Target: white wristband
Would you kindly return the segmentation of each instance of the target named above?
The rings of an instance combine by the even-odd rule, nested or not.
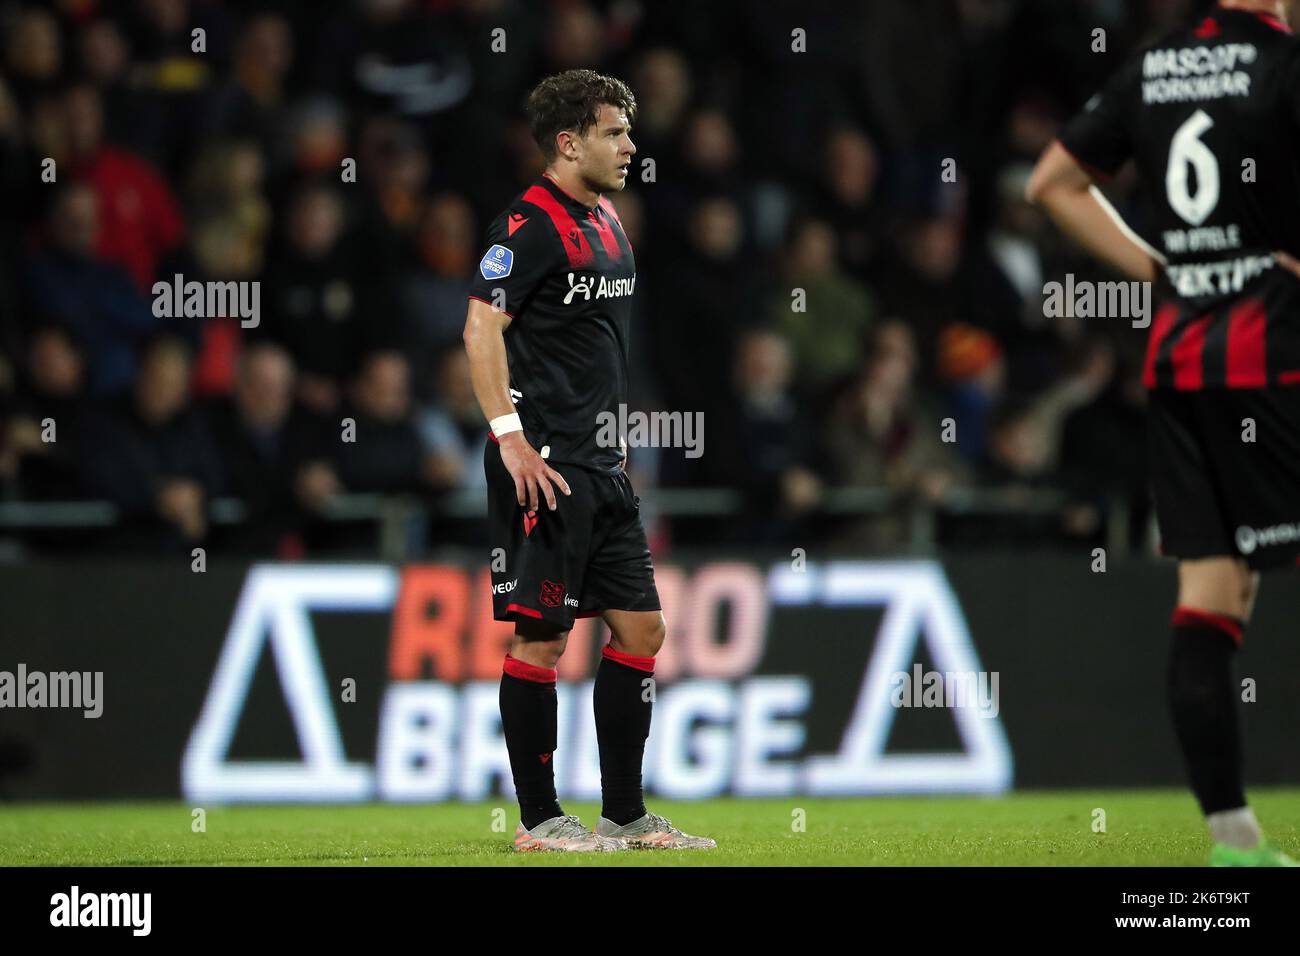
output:
[[[493,435],[499,438],[506,434],[516,431],[522,431],[523,427],[518,413],[511,413],[491,420],[489,424]]]

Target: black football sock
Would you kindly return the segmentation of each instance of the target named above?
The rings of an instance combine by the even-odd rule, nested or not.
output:
[[[602,816],[621,826],[632,822],[645,815],[642,786],[642,767],[645,745],[651,725],[652,689],[643,683],[653,677],[654,657],[641,657],[623,653],[605,646],[594,683],[593,702],[600,761],[602,794]]]
[[[503,729],[520,809],[520,819],[525,828],[531,829],[542,822],[562,814],[556,793],[552,758],[557,745],[557,671],[522,662],[507,654],[500,686],[500,709]]]
[[[1168,672],[1168,690],[1174,725],[1195,796],[1206,815],[1245,806],[1243,764],[1238,711],[1239,690],[1233,674],[1233,659],[1245,624],[1238,618],[1179,606],[1172,615],[1173,635]]]

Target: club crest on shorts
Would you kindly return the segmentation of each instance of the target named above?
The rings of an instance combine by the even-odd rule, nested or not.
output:
[[[485,254],[479,265],[480,272],[484,279],[489,281],[506,277],[510,274],[513,263],[513,251],[499,244],[494,244]]]
[[[539,598],[541,603],[548,607],[559,607],[562,603],[566,588],[564,584],[546,580],[542,580]]]

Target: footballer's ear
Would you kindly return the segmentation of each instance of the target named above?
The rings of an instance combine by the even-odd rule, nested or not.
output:
[[[556,147],[559,155],[574,161],[580,157],[582,148],[579,137],[572,130],[562,130],[556,134]]]

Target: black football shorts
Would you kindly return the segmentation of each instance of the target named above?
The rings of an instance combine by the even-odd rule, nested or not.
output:
[[[1211,389],[1196,391],[1160,388],[1149,391],[1148,424],[1149,475],[1160,532],[1162,555],[1180,558],[1219,556],[1242,557],[1253,570],[1296,566],[1300,561],[1300,386],[1260,389]]]
[[[499,560],[492,563],[493,608],[495,620],[540,619],[568,631],[576,618],[595,616],[606,610],[660,611],[650,552],[640,519],[639,502],[626,473],[602,474],[575,466],[553,465],[564,477],[573,494],[566,496],[556,490],[557,509],[552,512],[539,495],[539,510],[531,517],[518,503],[513,481],[503,462],[497,442],[488,439],[483,457],[488,489],[489,531],[492,556],[504,556],[504,568]]]

